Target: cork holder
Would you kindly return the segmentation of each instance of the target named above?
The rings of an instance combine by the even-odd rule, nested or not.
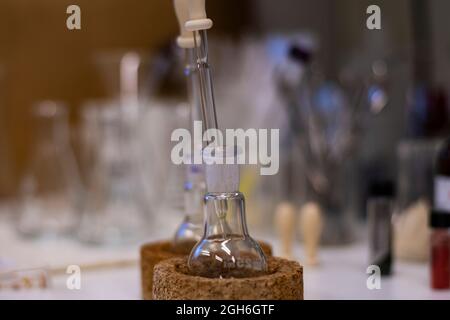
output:
[[[161,261],[173,258],[184,258],[189,254],[192,247],[187,247],[180,251],[174,252],[171,241],[161,241],[159,242],[154,242],[142,245],[140,251],[141,280],[142,290],[142,296],[144,300],[149,300],[153,299],[153,289],[154,267]],[[270,245],[263,242],[258,242],[266,256],[272,256],[272,249]]]
[[[269,274],[263,276],[247,278],[213,279],[189,275],[188,271],[186,258],[174,258],[163,261],[156,265],[154,270],[153,297],[156,300],[303,300],[303,269],[298,262],[278,258],[268,257]]]

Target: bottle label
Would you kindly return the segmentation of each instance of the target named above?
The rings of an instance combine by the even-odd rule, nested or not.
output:
[[[450,177],[442,176],[438,176],[435,178],[434,187],[434,205],[437,210],[447,211],[450,215]]]

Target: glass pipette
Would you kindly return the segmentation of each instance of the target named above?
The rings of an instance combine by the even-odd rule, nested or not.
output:
[[[209,64],[207,30],[211,28],[213,24],[211,19],[206,18],[205,4],[204,0],[189,1],[190,19],[185,25],[186,29],[192,32],[194,38],[197,69],[199,84],[200,102],[202,113],[204,134],[206,135],[207,147],[212,148],[221,147],[218,141],[213,141],[210,130],[214,129],[218,130],[218,123],[215,103],[214,92],[211,69]],[[218,226],[221,230],[223,234],[230,235],[231,229],[226,220],[226,213],[228,209],[226,201],[218,201],[216,204],[216,212],[219,222]],[[235,190],[221,190],[224,191],[237,191]],[[219,150],[209,149],[214,152]],[[220,179],[218,176],[216,179]]]
[[[176,230],[173,249],[177,252],[184,253],[188,253],[201,237],[202,227],[202,214],[203,208],[202,201],[205,190],[204,174],[201,166],[192,162],[195,154],[190,154],[186,157],[190,157],[191,163],[186,165],[184,192],[184,205],[185,217],[183,221]],[[187,0],[174,0],[174,5],[180,28],[180,35],[177,39],[178,46],[184,50],[185,55],[184,72],[187,84],[190,113],[190,120],[191,132],[194,132],[194,121],[201,120],[199,92],[199,83],[197,73],[195,48],[195,43],[192,33],[185,30],[184,25],[188,17]],[[194,144],[193,153],[200,153],[202,145],[198,146]]]
[[[189,21],[186,22],[185,29],[193,33],[195,45],[195,52],[197,60],[197,69],[200,88],[200,99],[203,122],[203,128],[206,135],[207,142],[210,143],[215,142],[209,134],[208,130],[213,129],[218,129],[218,122],[217,118],[214,94],[212,78],[209,62],[208,51],[207,29],[211,28],[213,24],[211,20],[206,17],[205,4],[204,0],[188,0],[189,12]]]
[[[197,61],[197,69],[200,87],[200,93],[202,113],[204,121],[204,128],[205,132],[210,129],[218,129],[218,123],[215,102],[212,78],[208,57],[208,43],[206,30],[200,30],[198,33],[194,31],[195,50]],[[209,138],[208,136],[208,142],[212,142]]]

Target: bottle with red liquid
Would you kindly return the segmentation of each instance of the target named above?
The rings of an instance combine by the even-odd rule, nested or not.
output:
[[[431,240],[431,286],[435,289],[450,289],[450,139],[447,139],[444,143],[438,154],[436,164],[436,168],[434,180],[434,194],[433,205],[434,209],[431,214],[430,219],[430,225],[432,229]]]
[[[430,224],[432,229],[431,238],[431,287],[434,289],[450,289],[450,212],[435,211],[434,209],[430,217]]]

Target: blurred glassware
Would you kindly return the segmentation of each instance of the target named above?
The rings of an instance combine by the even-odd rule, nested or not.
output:
[[[89,181],[89,177],[91,176],[96,153],[100,145],[98,119],[99,108],[101,108],[100,104],[107,104],[97,101],[89,101],[84,103],[81,109],[81,124],[79,128],[77,139],[79,146],[80,171],[83,183],[85,186]]]
[[[186,126],[188,118],[188,106],[179,102],[185,99],[185,79],[179,71],[182,67],[180,63],[179,51],[175,46],[165,45],[154,53],[132,50],[118,50],[98,53],[94,57],[94,63],[104,84],[109,104],[119,105],[124,115],[121,126],[132,128],[126,141],[119,144],[126,144],[124,153],[135,158],[128,167],[133,171],[131,178],[138,187],[134,189],[134,196],[139,202],[139,206],[145,215],[145,220],[152,222],[146,225],[145,235],[152,235],[152,238],[162,236],[167,237],[167,231],[176,226],[183,203],[183,167],[172,164],[170,160],[171,148],[171,135],[174,129]],[[103,127],[99,126],[95,114],[99,112],[95,102],[83,109],[83,123],[81,135],[83,141],[83,172],[88,185],[92,185],[92,176],[96,174],[99,151],[104,148]],[[163,223],[168,228],[160,228]]]
[[[142,52],[127,50],[117,50],[113,51],[97,52],[93,57],[93,62],[97,70],[104,87],[106,94],[109,99],[118,99],[123,100],[130,99],[139,99],[143,100],[151,94],[152,86],[151,84],[152,78],[150,74],[151,59],[150,55]]]
[[[444,85],[438,80],[436,64],[436,50],[437,46],[433,43],[433,36],[431,18],[432,5],[429,1],[412,0],[410,6],[411,6],[412,34],[412,84],[407,94],[408,103],[406,111],[409,138],[431,138],[447,136],[450,128],[449,124],[448,93]]]
[[[33,269],[9,270],[5,272],[0,272],[0,290],[15,290],[15,291],[27,289],[45,289],[50,286],[51,282],[49,271],[45,268],[36,268]]]
[[[93,61],[104,87],[108,102],[91,101],[85,104],[83,109],[82,139],[82,172],[86,184],[90,184],[90,178],[95,169],[96,155],[104,142],[101,138],[103,127],[99,121],[100,110],[107,105],[114,105],[122,110],[123,116],[120,126],[127,127],[130,135],[127,143],[133,151],[133,170],[139,171],[134,178],[139,185],[137,189],[139,199],[146,202],[146,212],[152,212],[152,185],[149,181],[148,165],[148,146],[145,146],[142,135],[143,117],[153,90],[151,70],[152,61],[151,54],[134,50],[113,50],[109,51],[98,52],[93,56]]]
[[[421,139],[419,140],[405,140],[399,143],[397,151],[398,162],[397,167],[398,204],[400,208],[400,212],[408,208],[415,203],[423,200],[430,204],[432,203],[432,196],[434,172],[434,160],[442,140],[438,139]]]
[[[152,58],[148,71],[148,83],[150,95],[142,106],[139,128],[139,141],[142,154],[140,167],[142,184],[145,190],[148,205],[153,209],[154,216],[152,232],[153,237],[167,237],[167,230],[172,230],[179,226],[180,217],[185,214],[184,205],[184,192],[185,168],[181,165],[176,165],[171,162],[171,150],[176,142],[171,142],[173,130],[181,128],[189,129],[189,106],[186,102],[186,79],[180,71],[184,68],[183,60],[177,47],[170,45],[161,48]],[[191,225],[191,221],[186,221],[185,227]]]
[[[56,236],[72,232],[79,221],[79,212],[80,198],[82,190],[78,170],[70,144],[69,137],[68,111],[66,106],[60,102],[50,101],[43,101],[33,107],[33,120],[35,127],[33,134],[35,140],[28,167],[21,181],[19,206],[20,210],[17,227],[22,234],[29,236]]]
[[[180,111],[177,107],[181,98],[185,99],[185,79],[179,71],[182,67],[180,63],[179,51],[175,46],[165,45],[154,53],[134,50],[116,50],[97,53],[94,57],[94,63],[103,82],[108,99],[120,104],[127,113],[129,118],[127,121],[134,123],[136,136],[133,141],[139,145],[137,159],[138,177],[140,186],[139,190],[149,211],[156,213],[166,199],[160,195],[165,192],[171,170],[170,163],[170,136],[173,129],[183,127],[178,123]],[[93,148],[100,142],[93,143],[96,139],[89,141]],[[92,129],[82,133],[92,136]],[[90,127],[89,120],[84,120],[85,125]],[[91,156],[85,153],[87,159]]]
[[[397,200],[398,209],[394,218],[394,222],[395,232],[394,236],[395,256],[400,259],[418,261],[426,261],[429,256],[429,228],[427,223],[432,202],[432,198],[434,173],[434,161],[441,142],[439,139],[418,139],[416,140],[405,140],[400,142],[397,149]]]
[[[356,155],[364,127],[364,121],[370,113],[377,113],[384,109],[387,102],[387,93],[383,91],[384,99],[375,99],[369,88],[375,88],[376,81],[367,82],[367,76],[350,81],[344,78],[334,77],[323,70],[322,65],[313,59],[316,50],[313,44],[303,41],[299,39],[291,39],[285,49],[285,59],[280,62],[275,74],[280,95],[287,109],[290,129],[285,138],[288,147],[284,146],[290,159],[286,161],[286,198],[299,204],[311,201],[316,202],[321,208],[324,214],[324,231],[322,235],[322,244],[339,244],[351,242],[355,239],[356,216],[356,194],[353,189],[356,182]],[[298,169],[304,174],[300,181],[291,181]],[[379,70],[380,66],[371,72],[381,71],[383,78],[388,71]],[[377,93],[382,92],[381,87],[377,87]],[[341,73],[350,72],[344,69]]]
[[[139,135],[140,145],[143,152],[141,170],[148,205],[152,208],[153,217],[152,237],[166,238],[171,235],[167,234],[168,230],[174,230],[179,226],[181,218],[185,215],[184,198],[185,169],[184,165],[177,165],[171,162],[171,156],[172,148],[177,142],[171,140],[171,135],[175,129],[183,128],[187,129],[189,116],[189,108],[188,104],[172,99],[155,98],[148,105],[143,112]]]
[[[373,76],[370,82],[368,90],[368,100],[370,112],[373,114],[377,114],[381,112],[387,105],[389,100],[389,96],[386,87],[386,79],[388,75],[388,68],[385,60],[377,60],[372,63],[372,72]]]
[[[91,104],[85,110],[84,118],[85,138],[84,144],[85,156],[91,164],[86,170],[87,190],[81,222],[78,232],[78,237],[85,242],[95,244],[118,244],[136,241],[142,237],[146,230],[149,216],[146,211],[146,207],[139,188],[138,167],[139,146],[136,137],[136,124],[133,112],[128,113],[129,109],[117,102],[99,103],[97,105]]]

